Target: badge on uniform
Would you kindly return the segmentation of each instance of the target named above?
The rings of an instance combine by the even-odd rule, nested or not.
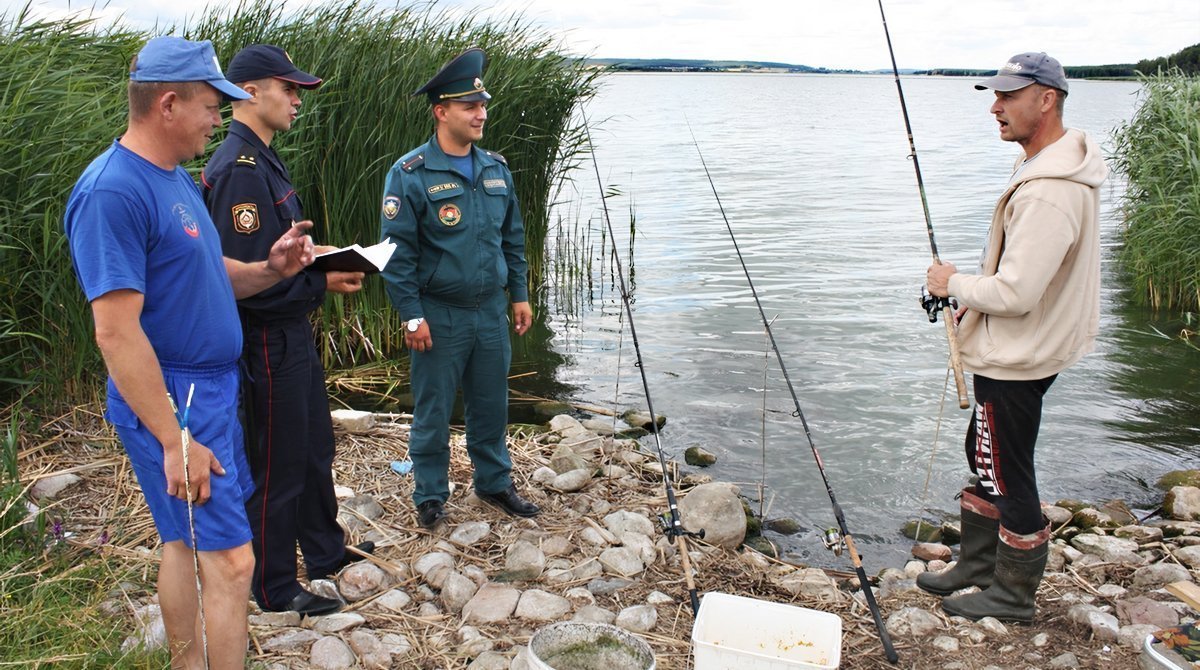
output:
[[[236,232],[243,234],[251,234],[260,229],[260,223],[256,203],[243,203],[232,206],[232,216]]]
[[[387,219],[392,220],[398,215],[400,208],[400,199],[395,196],[386,196],[383,202],[382,213]]]
[[[455,204],[446,204],[439,209],[439,219],[445,226],[455,226],[461,221],[461,211]]]

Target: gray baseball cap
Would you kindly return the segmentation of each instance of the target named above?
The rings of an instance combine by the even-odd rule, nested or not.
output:
[[[1013,56],[993,76],[974,85],[977,90],[991,89],[1004,92],[1015,91],[1036,83],[1067,92],[1068,86],[1066,75],[1062,66],[1057,60],[1043,52],[1028,52]]]

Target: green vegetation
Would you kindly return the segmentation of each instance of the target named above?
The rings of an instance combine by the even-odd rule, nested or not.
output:
[[[1194,311],[1200,310],[1200,78],[1185,76],[1177,71],[1146,78],[1139,108],[1132,121],[1118,129],[1114,136],[1113,164],[1127,176],[1128,185],[1123,204],[1126,225],[1120,259],[1130,277],[1137,295],[1152,306]]]
[[[494,95],[484,146],[505,155],[514,173],[526,225],[532,287],[542,285],[549,198],[580,152],[582,129],[572,124],[572,109],[592,95],[596,73],[584,70],[582,61],[560,54],[553,39],[518,17],[485,24],[437,10],[431,5],[383,9],[359,0],[286,11],[282,0],[262,0],[208,13],[181,32],[191,39],[212,39],[224,63],[244,44],[272,41],[288,50],[302,67],[323,77],[327,84],[306,96],[297,128],[280,136],[276,145],[288,165],[320,244],[374,243],[379,235],[379,203],[386,171],[402,154],[426,141],[433,129],[426,100],[409,95],[448,59],[469,45],[483,46],[491,58],[484,78]],[[95,397],[102,365],[92,339],[91,315],[73,276],[60,220],[74,179],[124,128],[126,72],[131,58],[150,35],[116,25],[104,26],[84,17],[42,22],[23,13],[0,17],[0,95],[0,366],[0,402],[39,388],[35,398],[79,403]],[[322,312],[323,352],[329,366],[350,367],[399,353],[401,333],[380,281],[371,280],[359,295],[331,298]]]
[[[1146,75],[1152,75],[1177,68],[1183,75],[1200,75],[1200,43],[1185,48],[1174,54],[1167,56],[1139,61],[1136,66],[1137,71]]]

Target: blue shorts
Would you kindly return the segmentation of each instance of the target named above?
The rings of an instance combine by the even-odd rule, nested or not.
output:
[[[204,551],[218,551],[237,547],[250,542],[252,536],[245,510],[245,503],[253,493],[253,481],[246,457],[243,435],[237,413],[240,376],[236,362],[226,366],[208,367],[162,367],[166,386],[182,412],[192,382],[195,387],[188,423],[193,437],[212,451],[225,470],[225,475],[210,474],[211,497],[204,505],[193,505],[197,549]],[[163,543],[182,540],[189,548],[192,543],[186,501],[168,495],[164,466],[163,447],[142,423],[120,395],[110,379],[108,383],[108,405],[105,417],[115,427],[129,458]]]

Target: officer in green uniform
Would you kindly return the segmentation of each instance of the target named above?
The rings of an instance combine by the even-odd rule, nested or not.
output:
[[[474,146],[482,138],[489,96],[480,78],[487,58],[481,49],[471,48],[453,59],[413,95],[427,95],[436,127],[431,140],[397,160],[388,173],[382,205],[382,236],[398,245],[383,273],[391,302],[405,322],[405,342],[411,353],[410,375],[415,404],[409,447],[415,481],[413,497],[420,525],[431,529],[447,517],[443,507],[449,495],[449,422],[457,390],[461,387],[464,397],[467,449],[474,467],[473,486],[478,497],[514,516],[531,517],[541,510],[521,496],[513,485],[506,435],[508,394],[507,381],[511,357],[507,312],[511,300],[513,331],[522,336],[531,324],[524,251],[524,231],[511,174],[503,156]]]

